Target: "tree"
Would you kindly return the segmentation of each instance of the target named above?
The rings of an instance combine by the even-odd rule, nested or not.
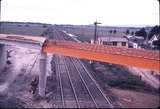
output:
[[[150,40],[152,36],[156,34],[156,35],[159,34],[160,34],[160,26],[157,26],[157,25],[153,27],[149,33],[148,37]]]
[[[25,27],[29,27],[29,25],[27,24],[25,24]]]
[[[112,30],[110,30],[109,33],[112,34]]]
[[[153,41],[153,45],[156,47],[154,48],[160,50],[160,38],[159,40]]]
[[[126,32],[127,36],[130,32],[129,29],[127,29]]]
[[[115,35],[117,31],[115,30],[113,32]]]
[[[134,32],[132,30],[131,35],[134,35]]]
[[[18,24],[18,27],[22,27],[22,25]]]
[[[48,26],[44,24],[43,27],[44,28],[46,28]]]
[[[146,30],[145,32],[145,28],[141,28],[140,30],[135,32],[136,37],[137,36],[141,36],[144,37],[145,40],[147,36]]]

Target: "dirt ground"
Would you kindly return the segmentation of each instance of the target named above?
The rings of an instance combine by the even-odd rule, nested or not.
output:
[[[117,99],[118,97],[118,104],[124,108],[156,108],[160,107],[160,99],[159,95],[149,94],[151,93],[138,92],[129,90],[125,90],[117,88],[112,88],[110,89],[113,94],[116,95]]]
[[[5,69],[4,71],[0,71],[0,108],[18,108],[23,107],[28,108],[47,107],[51,106],[45,101],[47,100],[35,101],[34,102],[35,96],[29,92],[30,88],[30,84],[33,77],[35,75],[39,72],[38,69],[38,60],[36,61],[37,55],[39,55],[39,54],[38,50],[31,50],[27,48],[18,47],[14,46],[7,46],[7,50],[12,51],[10,52],[10,56],[8,59],[10,62],[10,64],[7,64]],[[48,66],[48,76],[51,72],[50,69],[51,69],[49,65]],[[50,56],[48,56],[48,60],[50,59]],[[34,65],[35,60],[36,62]],[[48,96],[48,92],[47,95],[45,96]],[[50,61],[46,61],[49,62],[51,62]]]
[[[104,90],[106,90],[106,94],[110,96],[112,100],[116,104],[115,107],[122,108],[156,108],[160,106],[160,94],[159,96],[158,90],[141,80],[137,77],[131,74],[126,70],[120,67],[120,66],[104,64],[96,63],[94,65],[93,63],[92,69],[97,73],[93,74],[97,79],[98,82],[101,83],[101,87],[104,87]]]
[[[149,84],[153,87],[157,89],[159,89],[160,87],[160,80],[159,82],[160,77],[159,79],[160,76],[158,71],[154,71],[154,76],[151,72],[153,72],[152,70],[139,68],[133,67],[127,67],[132,74],[135,75],[141,75],[143,81],[144,81]],[[157,79],[155,75],[159,76],[157,77]]]

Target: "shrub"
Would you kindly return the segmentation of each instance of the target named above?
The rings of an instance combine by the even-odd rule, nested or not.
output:
[[[28,23],[27,25],[26,23],[25,27],[29,27]]]

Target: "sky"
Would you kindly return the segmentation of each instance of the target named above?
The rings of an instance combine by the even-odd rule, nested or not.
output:
[[[159,25],[159,5],[158,0],[2,0],[1,11],[1,20],[4,21],[8,21],[29,22],[37,22],[55,24],[65,24],[84,25],[93,24],[93,22],[97,20],[97,21],[103,23],[100,25],[119,26],[142,26],[146,25],[148,26]]]

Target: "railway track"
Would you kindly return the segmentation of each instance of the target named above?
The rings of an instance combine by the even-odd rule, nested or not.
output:
[[[75,69],[74,64],[70,59],[72,58],[67,57],[63,57],[64,62],[67,70],[68,71],[68,75],[70,76],[72,83],[75,88],[75,93],[77,97],[77,101],[79,105],[80,108],[84,108],[91,107],[98,108],[98,107],[89,89],[86,84],[84,79],[78,74],[76,73],[78,73],[76,67]]]
[[[55,105],[52,107],[61,108],[113,108],[113,106],[110,100],[108,99],[99,86],[90,74],[89,72],[80,60],[74,58],[57,55],[55,57],[56,68],[57,86],[57,87],[54,101],[53,105]],[[67,35],[61,31],[60,31],[56,29],[50,29],[49,38],[53,39],[62,40],[72,40],[71,38],[67,39]]]
[[[55,98],[53,102],[53,107],[58,108],[73,108],[78,107],[79,109],[79,106],[76,98],[77,98],[75,93],[73,85],[64,63],[62,59],[63,56],[57,55],[55,57],[56,68],[55,66],[56,69],[57,87],[55,95]],[[48,37],[51,38],[52,40],[52,38],[60,40],[64,40],[64,38],[63,37],[59,37],[57,36],[62,36],[62,33],[59,32],[54,29],[54,31],[53,29],[54,34],[50,32],[49,36],[50,35],[53,35]]]
[[[108,107],[112,108],[114,107],[110,100],[106,96],[103,92],[102,90],[95,80],[91,75],[87,69],[79,59],[73,59],[72,57],[72,63],[73,61],[74,65],[76,68],[80,76],[84,79],[86,84],[88,88],[92,94],[95,101],[98,107],[99,109],[99,107],[103,108]]]
[[[56,64],[57,62],[56,67],[56,69],[59,82],[59,86],[58,86],[60,89],[60,96],[62,104],[61,108],[62,107],[63,108],[67,107],[70,108],[78,107],[78,106],[77,102],[78,103],[76,99],[76,95],[74,91],[74,89],[71,79],[70,81],[70,76],[69,78],[68,73],[64,63],[61,56],[56,56]]]

